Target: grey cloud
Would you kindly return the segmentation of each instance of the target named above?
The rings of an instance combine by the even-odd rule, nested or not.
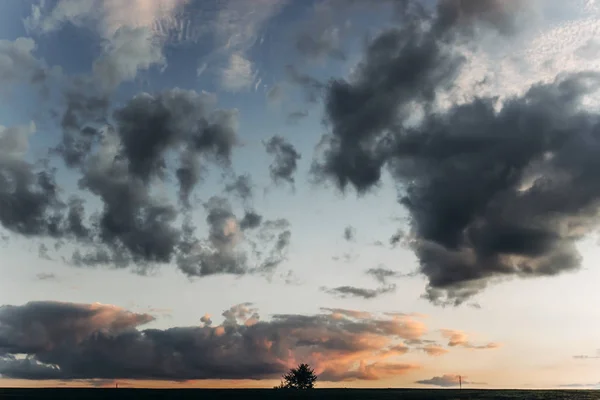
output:
[[[351,252],[347,252],[345,253],[344,253],[340,256],[334,256],[333,255],[332,260],[337,261],[342,261],[348,263],[352,263],[359,259],[359,255]]]
[[[89,336],[101,329],[115,334],[152,321],[155,317],[145,314],[134,314],[113,306],[97,304],[92,305],[55,302],[29,302],[22,306],[14,306],[6,305],[0,307],[0,353],[19,354],[31,354],[41,352],[50,352],[55,349],[65,346],[76,345],[84,337]]]
[[[314,59],[320,59],[326,56],[340,60],[345,60],[346,58],[344,51],[340,48],[339,37],[339,31],[335,28],[331,28],[327,29],[323,29],[318,35],[306,33],[303,33],[298,36],[295,43],[297,50],[304,56]]]
[[[391,236],[389,240],[389,242],[392,247],[396,247],[398,244],[402,242],[405,237],[405,233],[401,230],[399,230]]]
[[[186,229],[186,237],[182,244],[182,250],[177,260],[180,268],[184,273],[190,276],[204,276],[225,273],[240,275],[247,272],[247,255],[236,248],[241,240],[241,232],[236,218],[232,211],[231,206],[225,198],[213,197],[203,205],[207,213],[206,221],[209,227],[209,235],[206,241],[199,241],[192,236],[193,229],[190,225]]]
[[[388,293],[394,292],[396,289],[396,285],[390,284],[391,285],[382,286],[376,289],[363,288],[350,286],[341,286],[333,288],[322,288],[323,291],[330,294],[344,298],[347,297],[358,297],[366,299],[372,299]]]
[[[8,93],[12,85],[24,82],[34,85],[39,90],[42,95],[48,93],[49,88],[47,84],[50,78],[61,78],[61,70],[58,68],[51,68],[46,65],[44,61],[36,58],[33,54],[37,46],[34,40],[30,38],[20,37],[13,41],[0,39],[0,56],[3,61],[0,65],[0,83],[2,83],[4,92]]]
[[[233,194],[237,196],[244,201],[250,200],[253,196],[253,185],[251,177],[247,174],[237,176],[231,183],[226,184],[225,189],[225,193]]]
[[[29,138],[36,131],[33,122],[30,126],[0,127],[0,205],[0,224],[9,231],[27,236],[60,236],[62,228],[62,209],[64,205],[59,197],[59,192],[54,177],[54,170],[30,163],[24,159],[28,148]]]
[[[243,218],[240,222],[240,228],[243,230],[250,229],[254,229],[259,227],[262,221],[263,217],[259,214],[253,211],[246,211]]]
[[[381,354],[397,351],[403,339],[418,338],[422,333],[420,329],[415,330],[411,320],[386,319],[363,313],[356,313],[352,319],[341,313],[308,315],[276,315],[264,322],[249,302],[235,306],[223,312],[224,322],[217,326],[176,327],[163,330],[139,328],[153,319],[150,315],[130,313],[116,306],[37,302],[18,306],[4,306],[0,308],[0,372],[4,377],[24,379],[145,379],[168,380],[211,379],[257,379],[277,377],[287,370],[289,362],[301,359],[313,365],[321,375],[321,381],[371,379],[415,367],[377,362]],[[367,361],[357,370],[352,357],[360,357]],[[15,354],[26,354],[26,359],[18,359]],[[390,343],[383,348],[380,344],[382,340]],[[398,354],[406,352],[403,345]]]
[[[39,280],[54,280],[56,279],[56,275],[53,273],[40,273],[36,274],[36,279]]]
[[[351,226],[347,226],[344,230],[343,236],[346,241],[353,241],[355,238],[356,232],[355,228]]]
[[[415,275],[412,273],[402,273],[382,267],[375,268],[367,269],[366,274],[371,276],[378,282],[383,285],[386,285],[389,278],[411,277]]]
[[[307,110],[299,110],[301,111],[297,111],[289,113],[287,117],[287,122],[293,124],[298,122],[302,119],[307,117],[309,114]]]
[[[206,221],[209,228],[209,237],[205,240],[198,240],[193,234],[194,228],[188,225],[184,229],[184,237],[180,245],[180,249],[177,259],[180,269],[189,276],[204,276],[223,273],[239,275],[250,273],[270,273],[286,259],[287,249],[290,243],[291,234],[287,220],[267,220],[261,223],[262,216],[249,211],[240,222],[235,215],[228,200],[220,197],[211,197],[204,205],[207,215]],[[243,246],[244,242],[249,246],[249,250]]]
[[[319,100],[322,96],[326,85],[320,81],[313,77],[298,71],[295,67],[291,65],[287,65],[285,68],[286,75],[288,80],[292,83],[302,88],[305,94],[306,100],[313,103]]]
[[[437,4],[437,16],[435,30],[447,32],[451,28],[457,28],[463,33],[473,34],[473,28],[478,24],[483,24],[494,29],[498,32],[505,35],[509,35],[517,31],[520,22],[519,18],[525,13],[526,9],[525,2],[519,1],[514,1],[508,2],[501,0],[440,0]]]
[[[600,349],[598,350],[597,350],[595,355],[576,355],[572,357],[575,359],[600,359]]]
[[[264,143],[267,153],[275,158],[269,169],[271,177],[276,184],[286,180],[289,184],[294,184],[294,175],[297,169],[297,162],[301,157],[292,144],[287,141],[283,137],[276,135]]]
[[[414,382],[420,384],[436,386],[443,387],[455,387],[459,386],[459,375],[452,375],[446,374],[442,376],[436,376],[432,378],[428,379],[421,380]],[[469,382],[466,377],[462,377],[462,384],[470,384],[473,382]]]
[[[45,364],[38,361],[31,357],[21,358],[20,359],[10,354],[0,355],[0,375],[8,377],[14,376],[27,377],[27,379],[38,380],[61,379],[61,371],[57,366]]]
[[[319,179],[332,180],[341,191],[352,185],[361,194],[379,185],[383,167],[388,167],[400,190],[400,201],[409,212],[411,247],[420,260],[420,271],[429,279],[425,297],[436,304],[459,305],[486,287],[489,282],[504,277],[519,276],[523,277],[550,276],[578,269],[581,257],[574,244],[597,226],[595,215],[600,193],[590,171],[595,170],[598,144],[592,133],[600,120],[597,115],[582,108],[582,98],[598,88],[600,77],[591,72],[558,77],[554,82],[534,85],[522,96],[509,99],[500,105],[494,98],[481,98],[443,110],[436,109],[437,94],[450,88],[464,61],[454,47],[456,39],[476,25],[488,25],[504,34],[512,33],[511,23],[520,9],[513,9],[504,2],[447,1],[438,3],[437,14],[425,17],[431,24],[412,18],[400,28],[385,31],[372,41],[352,81],[334,80],[328,85],[325,98],[326,119],[332,130],[311,169]],[[423,118],[412,120],[414,103],[422,106]]]
[[[41,243],[38,247],[38,256],[42,259],[44,259],[50,261],[52,260],[48,253],[48,247],[43,243]]]
[[[213,162],[225,168],[229,166],[232,148],[237,142],[235,129],[236,111],[215,109],[213,96],[175,88],[155,95],[144,93],[136,96],[113,113],[114,127],[107,124],[107,100],[86,92],[84,82],[81,87],[76,85],[67,97],[68,106],[62,122],[64,135],[60,151],[68,166],[79,169],[83,175],[79,183],[80,187],[98,196],[105,206],[95,224],[89,227],[83,225],[84,211],[82,202],[75,199],[71,201],[68,219],[71,231],[75,237],[95,243],[92,249],[75,252],[73,262],[77,265],[113,264],[122,267],[134,263],[142,273],[146,270],[142,267],[157,263],[167,263],[177,255],[184,232],[172,226],[179,213],[175,207],[164,200],[151,195],[151,187],[157,181],[165,181],[169,176],[165,157],[167,152],[179,151],[179,166],[173,174],[178,179],[181,204],[186,208],[190,207],[189,198],[201,177],[201,172],[206,162]]]
[[[563,384],[559,385],[559,387],[564,388],[596,388],[600,387],[600,383],[574,383],[570,384]]]
[[[272,102],[276,102],[281,100],[284,96],[284,92],[282,86],[279,84],[275,84],[268,90],[266,96],[268,101]]]

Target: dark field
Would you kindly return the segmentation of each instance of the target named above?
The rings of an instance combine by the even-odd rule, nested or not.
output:
[[[109,399],[113,400],[128,399],[259,399],[292,399],[297,398],[320,399],[390,400],[395,399],[409,400],[434,399],[450,400],[505,399],[542,399],[555,400],[578,399],[600,399],[600,391],[580,390],[542,390],[536,391],[514,390],[429,390],[391,389],[387,390],[355,389],[318,389],[307,392],[239,389],[229,390],[185,389],[81,389],[66,389],[0,389],[0,399],[51,399],[62,400]]]

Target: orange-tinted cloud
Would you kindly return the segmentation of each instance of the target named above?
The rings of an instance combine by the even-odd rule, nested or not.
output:
[[[201,325],[164,329],[138,329],[141,325],[154,319],[150,315],[132,313],[115,306],[97,304],[85,305],[51,302],[39,302],[0,308],[0,368],[0,374],[13,379],[97,380],[101,383],[115,379],[122,380],[154,379],[166,381],[276,379],[289,368],[303,362],[309,363],[319,375],[320,381],[376,380],[414,370],[420,366],[399,360],[412,349],[424,351],[431,355],[442,355],[446,350],[424,337],[428,329],[422,321],[410,315],[399,314],[385,315],[342,309],[323,309],[323,313],[313,315],[279,314],[266,321],[262,320],[251,303],[236,305],[222,312],[223,322],[217,326],[210,323],[210,316],[203,316]],[[452,342],[466,346],[468,341],[453,331],[447,331]],[[26,354],[25,359],[17,354]]]
[[[444,338],[448,339],[448,346],[453,347],[460,347],[472,349],[492,349],[500,347],[500,344],[492,342],[486,344],[480,345],[475,345],[470,342],[467,334],[463,331],[446,329],[442,329],[440,332]]]
[[[450,351],[449,350],[441,346],[432,344],[430,344],[421,348],[424,352],[431,356],[440,356],[448,353]]]

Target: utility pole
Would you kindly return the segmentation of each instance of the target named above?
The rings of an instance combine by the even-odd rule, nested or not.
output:
[[[462,378],[459,374],[459,389],[462,389]]]

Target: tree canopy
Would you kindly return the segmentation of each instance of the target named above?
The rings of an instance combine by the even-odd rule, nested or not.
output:
[[[292,368],[287,374],[283,375],[281,384],[275,388],[300,389],[313,389],[317,377],[312,368],[307,364],[302,363],[296,368]]]

